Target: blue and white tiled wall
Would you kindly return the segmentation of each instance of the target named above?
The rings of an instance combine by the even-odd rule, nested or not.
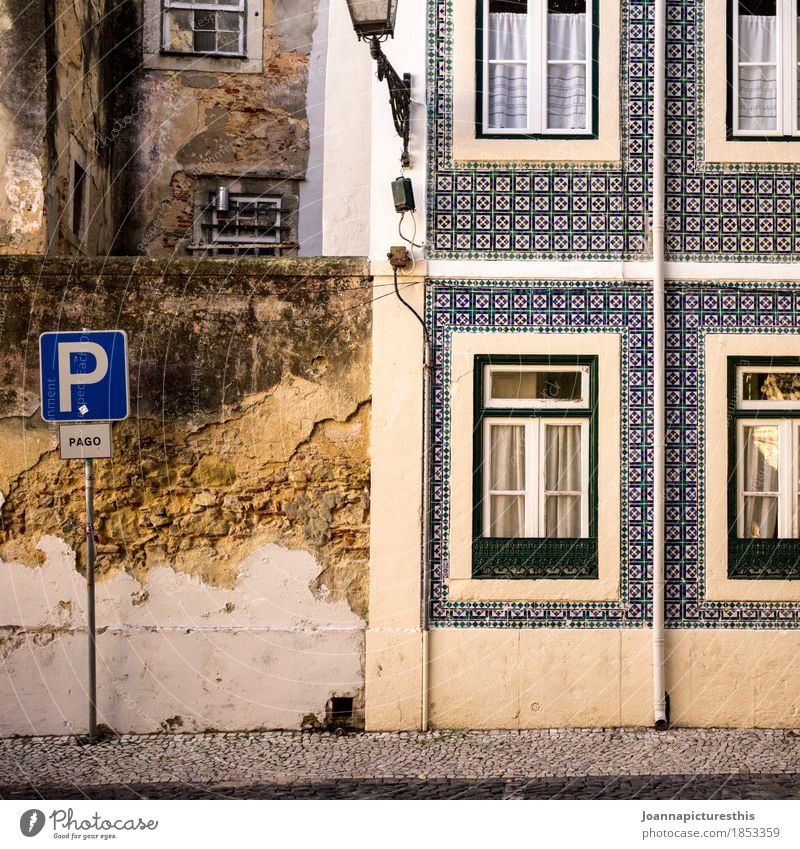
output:
[[[427,317],[434,341],[432,542],[433,546],[431,616],[433,626],[496,627],[640,627],[650,622],[652,466],[652,351],[650,283],[618,282],[553,281],[552,286],[536,282],[451,280],[429,283]],[[606,331],[622,336],[622,442],[621,602],[458,602],[448,600],[448,486],[450,462],[449,418],[450,342],[452,333],[472,331],[506,333]],[[800,285],[755,283],[700,284],[668,282],[666,305],[666,618],[668,627],[729,627],[800,628],[800,603],[740,602],[704,601],[703,455],[704,431],[704,336],[708,333],[800,333]]]
[[[430,0],[428,33],[429,79],[428,245],[430,257],[448,259],[639,259],[648,255],[649,183],[650,164],[648,140],[652,102],[652,46],[646,37],[653,13],[652,0],[622,0],[622,54],[621,91],[622,146],[621,165],[551,166],[533,163],[454,162],[452,154],[452,7],[461,0]],[[800,233],[798,229],[800,174],[796,165],[719,165],[704,161],[703,104],[704,21],[702,0],[667,0],[667,80],[666,249],[670,259],[779,262],[800,260]]]

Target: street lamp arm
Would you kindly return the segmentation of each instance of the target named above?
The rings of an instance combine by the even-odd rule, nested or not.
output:
[[[377,63],[377,74],[379,81],[386,80],[389,90],[390,102],[395,130],[403,141],[403,151],[401,157],[401,163],[403,167],[408,167],[410,163],[408,148],[409,144],[409,129],[411,98],[411,74],[404,74],[402,78],[397,73],[383,52],[378,38],[374,36],[370,40],[370,54]]]

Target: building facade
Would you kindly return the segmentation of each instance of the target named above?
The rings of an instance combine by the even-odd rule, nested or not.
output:
[[[654,3],[432,2],[401,7],[395,53],[404,70],[412,42],[425,59],[415,103],[427,102],[412,130],[413,187],[425,196],[426,263],[416,304],[431,345],[430,470],[425,484],[408,469],[422,448],[423,341],[403,306],[375,304],[373,419],[397,430],[387,442],[373,429],[373,498],[370,626],[367,635],[367,727],[412,727],[426,712],[433,725],[468,727],[549,727],[565,725],[645,725],[654,722],[653,651],[654,478],[663,443],[665,683],[670,722],[685,725],[792,725],[797,718],[792,657],[798,644],[798,611],[793,392],[798,366],[796,193],[798,116],[792,89],[797,48],[768,34],[793,28],[783,7],[668,1],[664,47],[664,342],[655,335],[653,190],[654,112]],[[409,555],[419,540],[415,517],[424,507],[431,519],[425,583],[421,591]],[[663,442],[653,423],[663,369]],[[416,350],[416,381],[400,378]],[[409,324],[405,353],[398,353],[401,320]],[[418,21],[427,13],[427,36],[422,47]]]

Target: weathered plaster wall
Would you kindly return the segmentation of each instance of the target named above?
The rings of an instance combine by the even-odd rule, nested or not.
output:
[[[104,255],[114,250],[116,237],[130,199],[125,167],[130,155],[131,131],[142,108],[134,96],[141,50],[138,34],[140,11],[134,0],[57,0],[46,5],[46,27],[39,37],[48,47],[47,93],[49,174],[46,191],[49,230],[48,252],[60,254]],[[74,164],[76,160],[86,172],[83,221],[73,221]],[[43,78],[36,83],[43,91],[46,83]],[[27,32],[26,38],[31,41],[35,33]]]
[[[297,231],[298,182],[305,178],[309,148],[309,132],[306,105],[309,62],[317,20],[318,0],[263,0],[263,73],[243,73],[203,70],[145,70],[137,92],[142,109],[135,126],[134,195],[140,202],[128,222],[126,234],[127,254],[171,255],[185,253],[186,246],[197,242],[193,205],[200,177],[217,177],[224,186],[241,177],[270,181],[267,188],[286,195],[295,239]]]
[[[44,40],[37,36],[44,32],[44,4],[25,0],[0,0],[0,253],[7,254],[43,252],[46,234],[44,202],[44,182],[47,169],[44,144],[46,111],[45,52]]]
[[[287,727],[323,721],[331,695],[353,696],[357,712],[363,705],[363,634],[366,615],[369,499],[370,301],[365,265],[359,260],[174,261],[134,260],[66,262],[13,258],[0,262],[4,319],[0,325],[0,490],[3,496],[0,583],[0,640],[5,692],[0,733],[65,733],[84,726],[85,612],[82,463],[58,459],[55,430],[39,420],[37,335],[45,330],[117,326],[129,332],[132,417],[114,426],[115,458],[95,461],[100,697],[101,721],[117,729]]]

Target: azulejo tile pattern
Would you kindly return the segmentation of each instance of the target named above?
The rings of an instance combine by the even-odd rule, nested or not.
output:
[[[523,283],[452,280],[429,285],[425,315],[434,345],[434,377],[432,414],[432,564],[430,617],[433,626],[496,627],[634,627],[646,625],[652,617],[650,586],[652,562],[652,401],[653,375],[650,286],[648,282],[560,281]],[[609,332],[621,336],[621,423],[622,451],[621,598],[621,602],[450,602],[447,589],[449,521],[448,486],[451,457],[450,420],[451,336],[455,332],[513,333]],[[753,332],[800,333],[800,284],[709,284],[668,284],[666,330],[666,618],[668,627],[800,627],[800,603],[709,602],[704,599],[703,468],[704,335],[710,332]]]
[[[622,144],[621,166],[544,164],[529,162],[455,162],[452,155],[453,108],[452,103],[452,5],[459,0],[430,0],[428,37],[429,79],[428,245],[431,258],[528,259],[635,259],[647,254],[650,207],[650,118],[652,114],[652,44],[647,41],[652,15],[652,1],[622,3],[621,42],[622,54],[621,91]],[[800,176],[795,165],[719,165],[704,161],[704,34],[703,3],[692,0],[668,0],[666,59],[666,250],[671,259],[781,262],[800,260],[800,235],[798,231]],[[758,157],[758,142],[753,142],[753,157]]]

